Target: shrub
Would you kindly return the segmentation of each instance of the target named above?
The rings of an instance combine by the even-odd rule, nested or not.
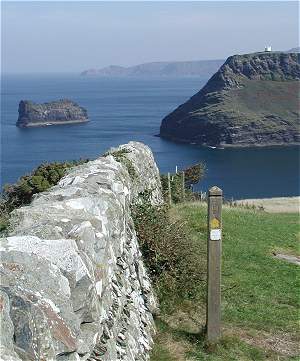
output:
[[[182,173],[178,173],[176,174],[171,174],[170,177],[171,192],[172,198],[172,202],[174,203],[178,203],[183,201],[183,183]],[[163,192],[164,199],[167,201],[168,199],[168,179],[167,175],[161,175],[161,181]]]
[[[178,299],[193,298],[197,291],[196,282],[203,278],[205,271],[198,263],[197,251],[196,247],[191,247],[186,228],[186,224],[172,217],[169,207],[164,204],[160,206],[153,206],[151,203],[151,192],[147,191],[140,194],[139,202],[135,203],[132,207],[132,214],[141,251],[147,268],[160,300],[164,304],[161,306],[169,306]]]
[[[5,206],[5,204],[3,200],[0,200],[0,234],[4,232],[7,228],[9,224],[9,214]]]
[[[183,188],[183,177],[182,172],[175,174],[171,174],[170,177],[171,190],[172,200],[173,203],[177,203],[181,202],[185,200],[194,200],[195,196],[192,191],[191,186],[199,182],[205,176],[206,168],[205,163],[199,163],[195,165],[187,168],[183,170],[184,174],[184,179],[185,183]],[[168,177],[164,173],[161,177],[161,181],[163,192],[164,199],[167,201],[168,199]],[[182,192],[184,188],[185,192]]]
[[[186,185],[190,186],[198,183],[205,175],[206,169],[206,165],[203,163],[199,163],[195,165],[187,168],[184,170],[185,176],[185,181]]]

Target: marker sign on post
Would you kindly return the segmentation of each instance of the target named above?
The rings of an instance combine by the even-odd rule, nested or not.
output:
[[[222,190],[217,187],[212,187],[208,193],[208,230],[207,253],[207,310],[206,319],[207,339],[211,342],[215,342],[220,338],[221,332],[221,249],[222,227],[221,217],[222,203]]]
[[[221,232],[220,225],[221,227],[220,221],[216,218],[212,218],[212,220],[210,222],[210,240],[216,241],[217,240],[221,240]]]
[[[214,229],[210,231],[210,240],[214,241],[218,241],[221,240],[221,229]]]

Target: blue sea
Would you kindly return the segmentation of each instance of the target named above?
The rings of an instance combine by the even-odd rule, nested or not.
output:
[[[299,147],[280,148],[214,149],[170,142],[155,136],[159,131],[160,122],[164,116],[188,99],[205,84],[206,79],[190,78],[108,78],[86,77],[73,74],[2,75],[1,103],[1,185],[14,182],[22,175],[28,173],[42,162],[62,161],[83,158],[93,159],[100,156],[109,148],[132,140],[144,142],[152,148],[161,173],[174,172],[176,166],[180,169],[202,161],[206,164],[207,172],[203,181],[195,189],[204,191],[212,185],[217,185],[223,189],[226,197],[236,199],[299,195]],[[77,102],[88,110],[90,120],[87,124],[56,126],[32,129],[20,129],[15,126],[18,115],[18,104],[21,99],[43,102],[55,100],[67,97]]]

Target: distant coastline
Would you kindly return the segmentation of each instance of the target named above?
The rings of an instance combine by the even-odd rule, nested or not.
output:
[[[184,61],[164,62],[153,62],[141,64],[133,66],[125,67],[117,65],[111,65],[107,67],[97,69],[95,68],[86,70],[81,73],[82,76],[116,77],[141,77],[145,76],[149,77],[153,77],[157,76],[162,77],[207,77],[207,78],[217,71],[219,67],[223,64],[224,60],[215,60]]]

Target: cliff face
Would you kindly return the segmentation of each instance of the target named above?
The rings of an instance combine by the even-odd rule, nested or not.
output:
[[[9,237],[1,239],[1,269],[0,306],[1,324],[0,343],[7,360],[63,361],[96,360],[106,361],[119,360],[130,361],[135,360],[143,361],[148,359],[154,328],[152,314],[157,306],[150,282],[144,267],[130,211],[130,204],[137,200],[141,191],[152,189],[152,203],[159,204],[162,200],[159,173],[149,148],[140,143],[131,142],[111,151],[125,152],[134,170],[129,173],[126,166],[116,161],[112,154],[74,168],[52,189],[36,197],[31,205],[14,211],[13,220],[14,230]]]
[[[189,100],[163,119],[160,130],[160,136],[173,140],[211,146],[241,146],[262,145],[295,144],[300,142],[299,129],[299,83],[300,75],[299,54],[285,53],[254,53],[256,54],[237,55],[230,57],[214,75],[202,89]]]
[[[39,104],[24,100],[20,101],[19,106],[19,116],[16,125],[20,127],[30,127],[39,126],[54,125],[86,122],[88,119],[87,111],[74,102],[67,99],[62,99],[64,100],[55,101],[47,103]]]

